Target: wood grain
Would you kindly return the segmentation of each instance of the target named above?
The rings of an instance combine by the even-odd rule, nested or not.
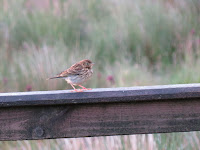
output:
[[[0,109],[0,140],[15,140],[38,139],[70,137],[104,136],[107,135],[122,135],[148,133],[180,132],[185,131],[200,131],[200,100],[180,100],[182,101],[176,100],[173,101],[138,102],[134,103],[117,103],[97,104],[75,105],[52,106],[24,107],[10,107]]]
[[[190,87],[188,86],[186,94],[179,89],[178,98],[166,98],[171,96],[169,95],[164,98],[144,99],[141,98],[136,100],[128,99],[125,95],[123,101],[119,100],[115,100],[111,98],[111,102],[99,99],[99,100],[93,103],[91,100],[83,99],[88,102],[83,103],[79,102],[75,103],[61,103],[63,100],[57,99],[60,103],[50,104],[52,105],[46,104],[48,100],[43,101],[36,105],[34,100],[33,106],[29,103],[20,105],[15,103],[20,102],[19,99],[14,103],[8,103],[13,105],[5,106],[1,104],[0,111],[0,140],[12,140],[43,139],[47,139],[67,137],[82,137],[95,136],[118,135],[140,134],[149,133],[164,133],[177,132],[200,131],[200,97],[197,96],[198,94],[199,87]],[[159,88],[161,94],[170,89],[167,88]],[[152,94],[152,92],[140,93],[138,95],[145,95]],[[89,96],[93,92],[86,92],[85,94]],[[33,96],[34,94],[27,93],[29,94],[22,93],[26,95]],[[159,96],[158,91],[154,92]],[[196,96],[192,95],[193,91]],[[13,96],[21,96],[17,94]],[[100,92],[98,93],[105,92],[105,90]],[[191,88],[198,88],[196,89],[189,89]],[[180,93],[182,93],[182,99],[180,94]],[[79,94],[78,92],[73,95]],[[31,98],[28,99],[32,102]],[[146,87],[143,91],[147,89]],[[12,96],[8,94],[7,96]]]

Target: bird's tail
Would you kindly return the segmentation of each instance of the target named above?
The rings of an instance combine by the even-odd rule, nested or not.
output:
[[[59,76],[54,76],[56,77],[52,77],[45,79],[47,80],[59,78],[63,78]]]

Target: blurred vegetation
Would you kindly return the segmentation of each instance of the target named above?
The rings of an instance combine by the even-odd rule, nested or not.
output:
[[[200,82],[200,8],[200,0],[184,0],[180,1],[176,0],[145,0],[141,1],[137,0],[128,0],[124,1],[112,0],[108,1],[102,0],[96,1],[92,0],[82,1],[62,0],[58,1],[54,0],[20,0],[16,1],[0,0],[0,92],[26,91],[37,90],[61,90],[71,88],[67,83],[61,80],[45,81],[48,77],[56,74],[66,69],[79,60],[87,58],[95,61],[94,74],[92,79],[86,83],[87,87],[97,88],[104,87],[110,87],[163,84],[192,83],[196,83]],[[200,137],[199,132],[185,133],[162,134],[148,135],[124,136],[95,138],[67,139],[37,141],[5,142],[0,142],[0,149],[15,149],[16,146],[22,149],[65,149],[66,145],[71,149],[167,149],[199,149],[200,141]],[[75,147],[78,142],[79,148]]]

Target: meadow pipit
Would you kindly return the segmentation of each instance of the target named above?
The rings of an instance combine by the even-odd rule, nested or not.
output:
[[[92,76],[93,72],[92,68],[94,64],[93,62],[87,59],[81,61],[76,63],[66,70],[58,74],[57,76],[49,78],[47,79],[53,79],[60,78],[64,79],[72,86],[74,90],[73,91],[79,92],[83,92],[85,90],[92,90],[88,88],[85,88],[84,86],[80,85],[89,79]],[[77,89],[73,86],[76,85],[77,85],[81,87],[83,89]]]

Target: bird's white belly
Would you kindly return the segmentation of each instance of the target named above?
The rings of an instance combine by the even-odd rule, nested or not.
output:
[[[65,80],[69,83],[75,85],[80,84],[84,82],[84,79],[77,75],[73,75],[73,76],[66,77]]]
[[[77,85],[81,84],[89,79],[92,75],[93,74],[93,70],[92,69],[90,70],[86,70],[86,73],[83,75],[70,75],[64,79],[70,84]]]

